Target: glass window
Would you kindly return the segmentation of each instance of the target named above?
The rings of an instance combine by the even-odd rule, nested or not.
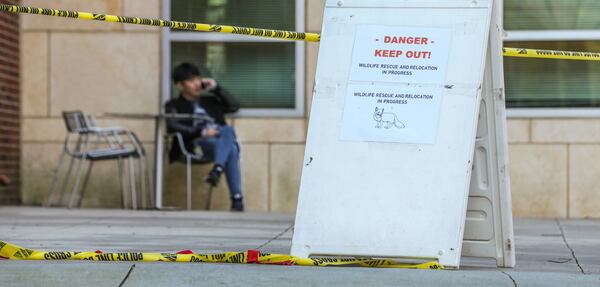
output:
[[[197,22],[211,24],[217,24],[250,27],[285,30],[295,30],[295,0],[263,0],[259,1],[237,0],[172,0],[171,19],[176,21]]]
[[[213,77],[239,100],[243,109],[279,109],[288,110],[293,114],[301,111],[301,103],[298,99],[301,89],[297,89],[297,76],[302,73],[302,67],[296,67],[297,59],[297,47],[302,43],[256,38],[240,38],[239,35],[221,34],[216,37],[211,33],[203,33],[173,30],[169,33],[170,45],[171,68],[183,62],[189,62],[198,65],[205,75]],[[302,30],[303,27],[297,27],[296,14],[297,0],[264,0],[258,1],[236,0],[170,0],[171,20],[193,22],[285,30]],[[171,95],[176,96],[176,90],[171,83]],[[273,115],[282,115],[280,112]]]
[[[505,78],[508,107],[600,107],[600,63],[589,61],[571,61],[547,59],[513,58],[505,56]],[[528,48],[574,51],[600,51],[600,41],[563,41],[537,42],[506,42],[505,46]]]
[[[504,45],[509,47],[588,52],[600,52],[600,41],[594,41],[591,34],[597,33],[600,29],[600,1],[596,0],[504,0],[504,27],[509,33]],[[505,81],[507,97],[507,106],[514,108],[565,108],[600,107],[600,66],[598,62],[519,58],[505,57]],[[517,35],[519,39],[511,40],[510,34]],[[578,37],[567,38],[570,34]],[[563,33],[552,33],[552,31],[560,31]]]
[[[504,25],[506,30],[568,30],[591,29],[600,29],[600,1],[596,0],[504,0]]]
[[[200,66],[204,74],[215,78],[239,100],[242,107],[247,108],[294,108],[295,83],[294,48],[294,43],[270,43],[266,45],[262,43],[172,43],[172,65],[174,66],[186,61]]]

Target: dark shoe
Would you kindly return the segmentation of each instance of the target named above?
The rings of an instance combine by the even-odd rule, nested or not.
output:
[[[212,186],[214,187],[218,185],[220,178],[220,177],[223,172],[223,167],[219,165],[215,165],[211,171],[209,173],[205,180],[208,183]]]
[[[231,211],[239,212],[243,212],[244,210],[243,198],[240,194],[240,196],[237,196],[231,199],[232,200]]]

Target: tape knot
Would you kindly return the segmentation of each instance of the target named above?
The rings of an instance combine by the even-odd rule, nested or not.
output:
[[[258,264],[260,263],[259,261],[260,251],[256,250],[248,250],[247,253],[247,263],[254,263]]]

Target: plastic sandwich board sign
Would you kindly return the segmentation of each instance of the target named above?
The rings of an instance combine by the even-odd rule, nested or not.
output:
[[[469,245],[470,255],[496,258],[500,265],[511,265],[514,259],[500,262],[505,257],[502,241],[512,234],[498,237],[502,230],[494,227],[508,210],[499,208],[497,197],[502,190],[497,184],[506,184],[505,173],[500,176],[486,165],[492,161],[505,163],[504,158],[490,158],[490,154],[504,148],[503,137],[490,139],[487,135],[478,142],[479,130],[503,129],[503,120],[495,116],[495,112],[482,119],[479,108],[503,110],[495,100],[481,102],[482,96],[492,98],[501,80],[492,83],[492,60],[489,52],[493,5],[491,0],[472,1],[458,0],[407,0],[387,1],[348,0],[344,1],[326,1],[309,128],[291,253],[302,257],[324,255],[399,258],[437,259],[442,265],[459,267],[466,221],[473,245]],[[485,182],[494,185],[469,198],[474,158],[482,162]],[[478,158],[473,151],[480,146],[483,151]],[[468,223],[478,221],[492,224],[487,226]],[[485,219],[478,218],[483,212]]]

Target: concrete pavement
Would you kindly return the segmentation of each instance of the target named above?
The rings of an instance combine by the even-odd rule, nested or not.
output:
[[[222,286],[272,285],[287,286],[307,285],[378,286],[506,286],[600,286],[600,220],[559,220],[515,219],[515,232],[517,266],[513,269],[497,269],[491,260],[463,258],[461,270],[445,271],[352,268],[326,268],[249,265],[163,263],[136,263],[28,261],[0,261],[0,286],[78,286],[83,285],[122,286]],[[289,253],[293,228],[293,215],[209,212],[98,210],[72,210],[17,207],[1,207],[0,212],[0,239],[24,247],[41,250],[58,250],[87,251],[100,249],[106,252],[119,251],[174,252],[187,249],[202,253],[257,249],[273,253]]]

